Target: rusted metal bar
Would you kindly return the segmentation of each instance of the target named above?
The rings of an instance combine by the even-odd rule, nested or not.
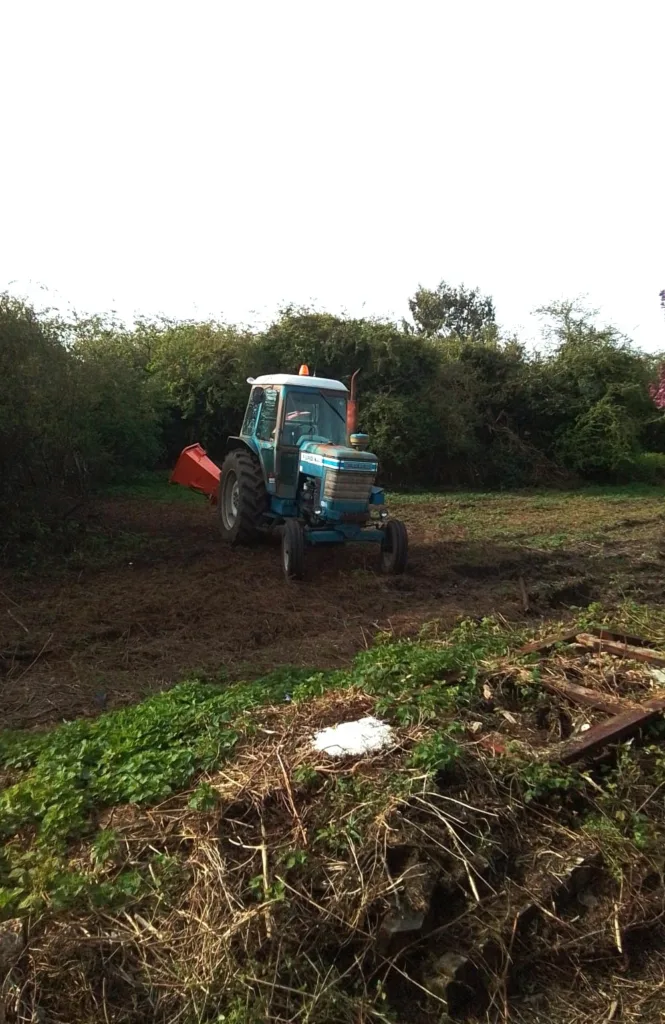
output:
[[[599,652],[605,652],[618,657],[650,663],[654,665],[665,666],[665,654],[660,652],[645,648],[606,639],[586,633],[579,633],[575,638],[578,643]]]
[[[603,693],[597,690],[576,684],[567,680],[544,678],[540,680],[540,685],[546,690],[558,696],[562,696],[575,703],[584,705],[606,713],[610,715],[617,715],[629,710],[634,709],[636,705],[632,702]]]
[[[626,711],[592,727],[581,737],[569,742],[557,754],[555,759],[563,763],[568,763],[594,755],[611,743],[618,742],[631,736],[661,716],[665,710],[665,698],[654,698],[631,710]]]

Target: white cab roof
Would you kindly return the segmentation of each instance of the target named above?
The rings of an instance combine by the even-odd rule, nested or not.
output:
[[[277,374],[265,375],[254,378],[248,378],[247,383],[254,385],[268,386],[272,385],[276,386],[281,385],[298,386],[334,390],[347,393],[348,389],[342,383],[336,380],[318,377],[310,375],[300,375],[279,373]]]

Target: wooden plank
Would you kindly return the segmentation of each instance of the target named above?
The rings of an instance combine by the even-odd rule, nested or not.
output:
[[[532,653],[546,653],[559,644],[570,644],[576,641],[579,635],[583,635],[593,639],[597,642],[601,640],[614,641],[618,643],[623,647],[627,644],[645,651],[652,651],[652,648],[644,647],[645,641],[641,638],[604,628],[600,628],[589,634],[579,634],[577,630],[559,634],[554,634],[536,641],[529,642],[516,650],[515,655],[522,655]],[[665,656],[655,650],[656,656]]]
[[[665,710],[665,698],[654,698],[633,709],[626,711],[592,727],[583,736],[569,742],[555,756],[555,760],[566,763],[593,756],[608,745],[628,738],[661,716]]]
[[[653,645],[648,641],[643,638],[630,635],[624,632],[611,630],[604,627],[596,629],[590,631],[590,635],[598,636],[601,639],[613,640],[625,645],[626,644],[647,649],[653,649]]]
[[[532,653],[546,653],[558,644],[567,644],[573,642],[576,638],[577,634],[576,630],[572,632],[549,636],[540,640],[531,642],[519,648],[515,652],[516,656]]]
[[[665,653],[660,652],[645,648],[606,639],[586,633],[580,633],[575,638],[578,643],[599,652],[606,652],[618,657],[645,662],[660,666],[665,666]]]
[[[635,703],[565,680],[545,678],[540,680],[540,685],[546,690],[558,696],[562,696],[575,703],[584,705],[605,712],[610,715],[616,715],[635,708]]]

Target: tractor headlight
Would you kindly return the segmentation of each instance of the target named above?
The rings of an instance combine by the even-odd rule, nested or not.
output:
[[[387,510],[386,509],[382,509],[380,513],[380,517],[382,520],[386,520],[388,518],[389,514]]]

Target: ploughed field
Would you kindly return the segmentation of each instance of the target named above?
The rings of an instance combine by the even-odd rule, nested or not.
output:
[[[378,572],[378,553],[371,545],[308,551],[308,578],[301,584],[287,584],[281,574],[278,537],[268,538],[252,549],[230,548],[221,543],[215,512],[202,498],[154,479],[130,490],[120,490],[95,502],[68,553],[55,553],[0,571],[0,720],[5,727],[28,728],[100,712],[131,703],[194,673],[216,680],[253,676],[281,665],[341,668],[380,631],[397,637],[417,634],[426,623],[438,622],[445,630],[459,619],[501,615],[509,622],[564,618],[568,610],[599,602],[610,605],[627,598],[643,603],[661,604],[665,593],[664,491],[654,488],[499,494],[426,494],[389,496],[389,508],[407,523],[410,539],[410,567],[403,577],[385,577]]]

